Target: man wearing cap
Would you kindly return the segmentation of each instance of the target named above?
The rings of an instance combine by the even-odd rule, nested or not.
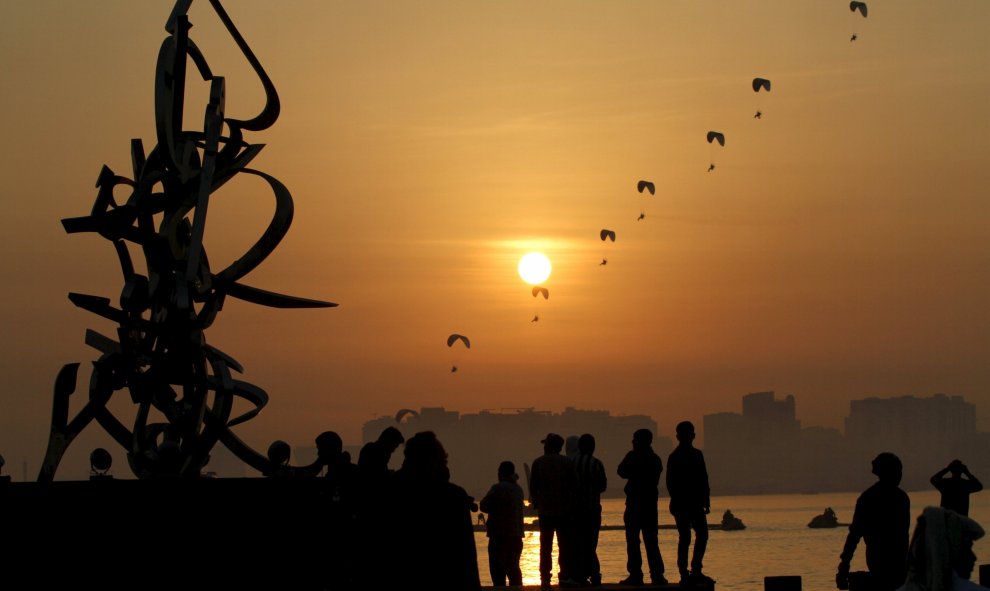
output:
[[[837,589],[849,589],[850,563],[860,539],[864,539],[866,546],[866,562],[870,578],[869,589],[876,591],[892,591],[904,584],[907,574],[907,561],[910,521],[910,501],[908,496],[899,486],[902,475],[902,463],[894,453],[883,452],[872,461],[872,472],[878,477],[878,481],[861,494],[856,502],[853,519],[840,558],[840,562],[836,576]]]
[[[576,485],[576,479],[573,463],[560,453],[564,444],[563,436],[550,432],[541,442],[544,446],[544,454],[534,460],[531,470],[530,485],[530,499],[537,510],[540,530],[540,562],[541,586],[549,588],[551,579],[553,539],[556,535],[558,542],[558,582],[566,580],[568,576],[567,569],[570,559],[568,554],[567,540],[561,538],[561,532],[566,529],[570,511],[570,501]]]
[[[624,490],[626,497],[626,508],[623,516],[626,536],[628,577],[619,582],[624,585],[642,585],[644,581],[642,567],[642,557],[640,553],[640,535],[645,547],[650,574],[654,585],[668,584],[664,574],[664,565],[658,543],[658,510],[659,484],[663,467],[661,459],[652,448],[653,433],[647,429],[640,429],[634,433],[632,443],[633,449],[628,452],[618,467],[618,475],[627,480]]]

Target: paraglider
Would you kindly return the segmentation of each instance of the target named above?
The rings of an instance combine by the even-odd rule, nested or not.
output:
[[[607,240],[611,240],[614,244],[616,238],[616,234],[613,230],[605,229],[601,229],[600,233],[600,237],[602,241],[607,243]],[[607,264],[607,259],[604,254],[604,248],[603,250],[603,257],[600,266],[603,266]]]
[[[546,287],[538,286],[533,286],[531,292],[533,297],[539,299],[539,296],[542,295],[544,300],[549,300],[549,291]],[[534,304],[534,315],[530,322],[538,322],[540,318],[539,317],[539,304]]]
[[[757,96],[757,109],[754,118],[757,119],[762,119],[762,112],[759,100],[760,91],[762,90],[769,93],[771,89],[771,83],[768,79],[757,77],[752,80],[752,87]]]
[[[646,189],[652,197],[655,193],[655,186],[653,182],[644,180],[639,180],[637,184],[637,191],[642,194]],[[642,220],[645,216],[645,212],[642,211],[636,221]]]
[[[468,337],[457,333],[453,333],[448,336],[447,341],[447,347],[452,348],[455,343],[459,341],[463,343],[466,349],[470,349],[471,346]],[[450,372],[455,374],[458,370],[457,364],[452,364]]]
[[[720,146],[724,147],[725,143],[725,137],[723,133],[714,131],[709,131],[706,136],[707,140],[711,147],[710,153],[712,154],[710,165],[707,171],[710,172],[714,171],[715,167],[714,158],[714,142],[717,141]]]
[[[395,418],[396,423],[401,424],[404,417],[410,415],[419,418],[419,413],[412,409],[405,408],[400,410],[396,413]]]

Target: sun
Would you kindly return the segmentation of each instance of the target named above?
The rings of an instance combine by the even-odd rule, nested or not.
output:
[[[531,252],[522,256],[518,264],[518,271],[521,278],[526,282],[533,285],[537,285],[543,283],[550,276],[552,268],[550,261],[544,254],[537,252]]]

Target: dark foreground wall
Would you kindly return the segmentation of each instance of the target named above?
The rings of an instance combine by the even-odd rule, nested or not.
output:
[[[78,589],[95,585],[102,589],[321,589],[321,570],[325,567],[333,538],[322,479],[242,479],[161,481],[119,480],[41,483],[2,483],[0,490],[0,530],[3,536],[5,577],[27,578],[25,588],[52,589]]]

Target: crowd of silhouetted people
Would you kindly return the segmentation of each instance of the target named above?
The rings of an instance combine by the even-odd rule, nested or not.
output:
[[[471,512],[486,513],[489,567],[494,586],[522,585],[520,559],[523,545],[525,496],[513,461],[502,461],[497,468],[497,479],[478,504],[464,489],[450,482],[446,450],[433,432],[420,432],[406,440],[398,429],[390,427],[362,449],[355,465],[336,433],[326,432],[317,437],[317,461],[327,500],[323,517],[327,555],[322,582],[329,588],[351,588],[370,578],[383,587],[420,582],[436,589],[479,589],[480,583]],[[607,469],[594,454],[596,441],[590,433],[566,440],[560,434],[550,433],[541,441],[544,453],[532,462],[529,497],[538,517],[541,585],[548,588],[554,579],[553,544],[557,541],[557,583],[562,587],[597,586],[603,582],[597,548],[602,519],[601,495],[607,488]],[[645,583],[641,542],[645,549],[648,574],[653,584],[667,584],[658,541],[660,479],[665,465],[652,448],[652,432],[644,428],[633,433],[632,447],[617,468],[617,475],[626,480],[625,524],[628,574],[619,584],[637,586]],[[678,447],[668,457],[666,486],[670,492],[670,510],[678,529],[677,563],[681,585],[709,587],[715,582],[701,571],[708,537],[707,515],[711,507],[708,477],[702,452],[693,447],[694,427],[689,421],[677,426]],[[288,465],[288,446],[275,441],[267,454],[273,465],[268,477],[284,476],[279,467]],[[390,457],[404,444],[403,461],[399,470],[389,470]],[[695,541],[689,561],[692,533]]]
[[[289,468],[290,446],[278,440],[269,447],[269,477],[318,476],[322,498],[319,520],[322,589],[352,589],[372,580],[377,588],[400,588],[412,584],[445,590],[481,588],[471,513],[477,512],[487,531],[490,576],[494,586],[522,586],[520,562],[524,535],[525,496],[513,461],[502,461],[497,468],[497,479],[479,503],[450,480],[446,451],[434,432],[419,432],[407,440],[396,427],[387,427],[376,440],[364,445],[355,464],[336,432],[323,432],[316,440],[318,460],[306,469]],[[912,536],[910,498],[900,487],[903,467],[897,455],[884,451],[871,462],[877,481],[858,497],[835,577],[837,589],[855,591],[975,591],[982,588],[969,580],[977,560],[971,547],[985,532],[969,515],[969,496],[984,486],[958,458],[930,477],[931,485],[940,492],[940,507],[926,507],[918,517]],[[541,441],[544,453],[532,461],[528,495],[538,517],[541,586],[550,587],[554,577],[553,544],[557,541],[557,584],[562,587],[599,586],[603,581],[597,549],[602,520],[601,494],[607,489],[607,471],[595,454],[595,437],[588,433],[566,439],[551,432]],[[716,582],[702,571],[707,546],[710,487],[703,453],[693,446],[695,427],[686,420],[675,427],[678,444],[667,458],[665,483],[669,494],[669,510],[678,531],[676,562],[680,586],[711,590]],[[631,447],[615,470],[626,481],[624,522],[628,575],[618,584],[638,587],[646,583],[642,547],[651,584],[668,585],[658,540],[660,483],[665,464],[652,448],[653,432],[642,428],[633,433]],[[98,449],[91,458],[95,479],[108,478],[109,454]],[[860,541],[864,542],[867,571],[851,573],[851,563]],[[403,444],[403,460],[398,471],[389,469],[390,459]]]
[[[420,432],[406,441],[397,429],[389,426],[378,439],[363,446],[355,466],[335,433],[323,433],[316,443],[331,497],[329,517],[334,539],[326,583],[332,588],[347,588],[373,573],[375,581],[383,584],[421,581],[439,589],[468,589],[481,587],[471,512],[485,513],[490,575],[494,586],[522,585],[520,562],[524,534],[525,496],[513,461],[499,463],[495,482],[478,504],[464,489],[450,482],[446,451],[433,432]],[[979,588],[968,580],[976,563],[971,543],[983,535],[981,527],[968,517],[969,495],[982,489],[982,483],[957,459],[931,477],[931,484],[941,492],[941,507],[927,507],[917,519],[914,535],[910,536],[910,500],[900,486],[903,465],[895,454],[881,452],[871,464],[878,481],[859,496],[837,569],[836,586],[840,589],[887,591],[962,591]],[[551,432],[541,441],[544,453],[531,462],[529,498],[538,516],[541,586],[550,587],[554,578],[553,549],[557,543],[556,583],[562,587],[597,586],[603,582],[597,547],[602,515],[601,495],[607,488],[607,469],[595,454],[595,438],[590,433],[568,439]],[[669,584],[658,540],[660,483],[665,464],[652,448],[653,432],[643,428],[633,434],[631,447],[614,472],[626,481],[624,521],[628,575],[618,583],[631,586],[645,585],[647,572],[652,585]],[[687,420],[676,426],[677,446],[666,460],[666,485],[670,499],[668,508],[679,533],[675,559],[681,587],[712,588],[715,582],[702,570],[709,534],[710,490],[704,455],[694,445],[695,427]],[[865,541],[867,572],[850,572],[851,562],[860,540]],[[404,442],[404,459],[398,471],[389,471],[389,460]]]

